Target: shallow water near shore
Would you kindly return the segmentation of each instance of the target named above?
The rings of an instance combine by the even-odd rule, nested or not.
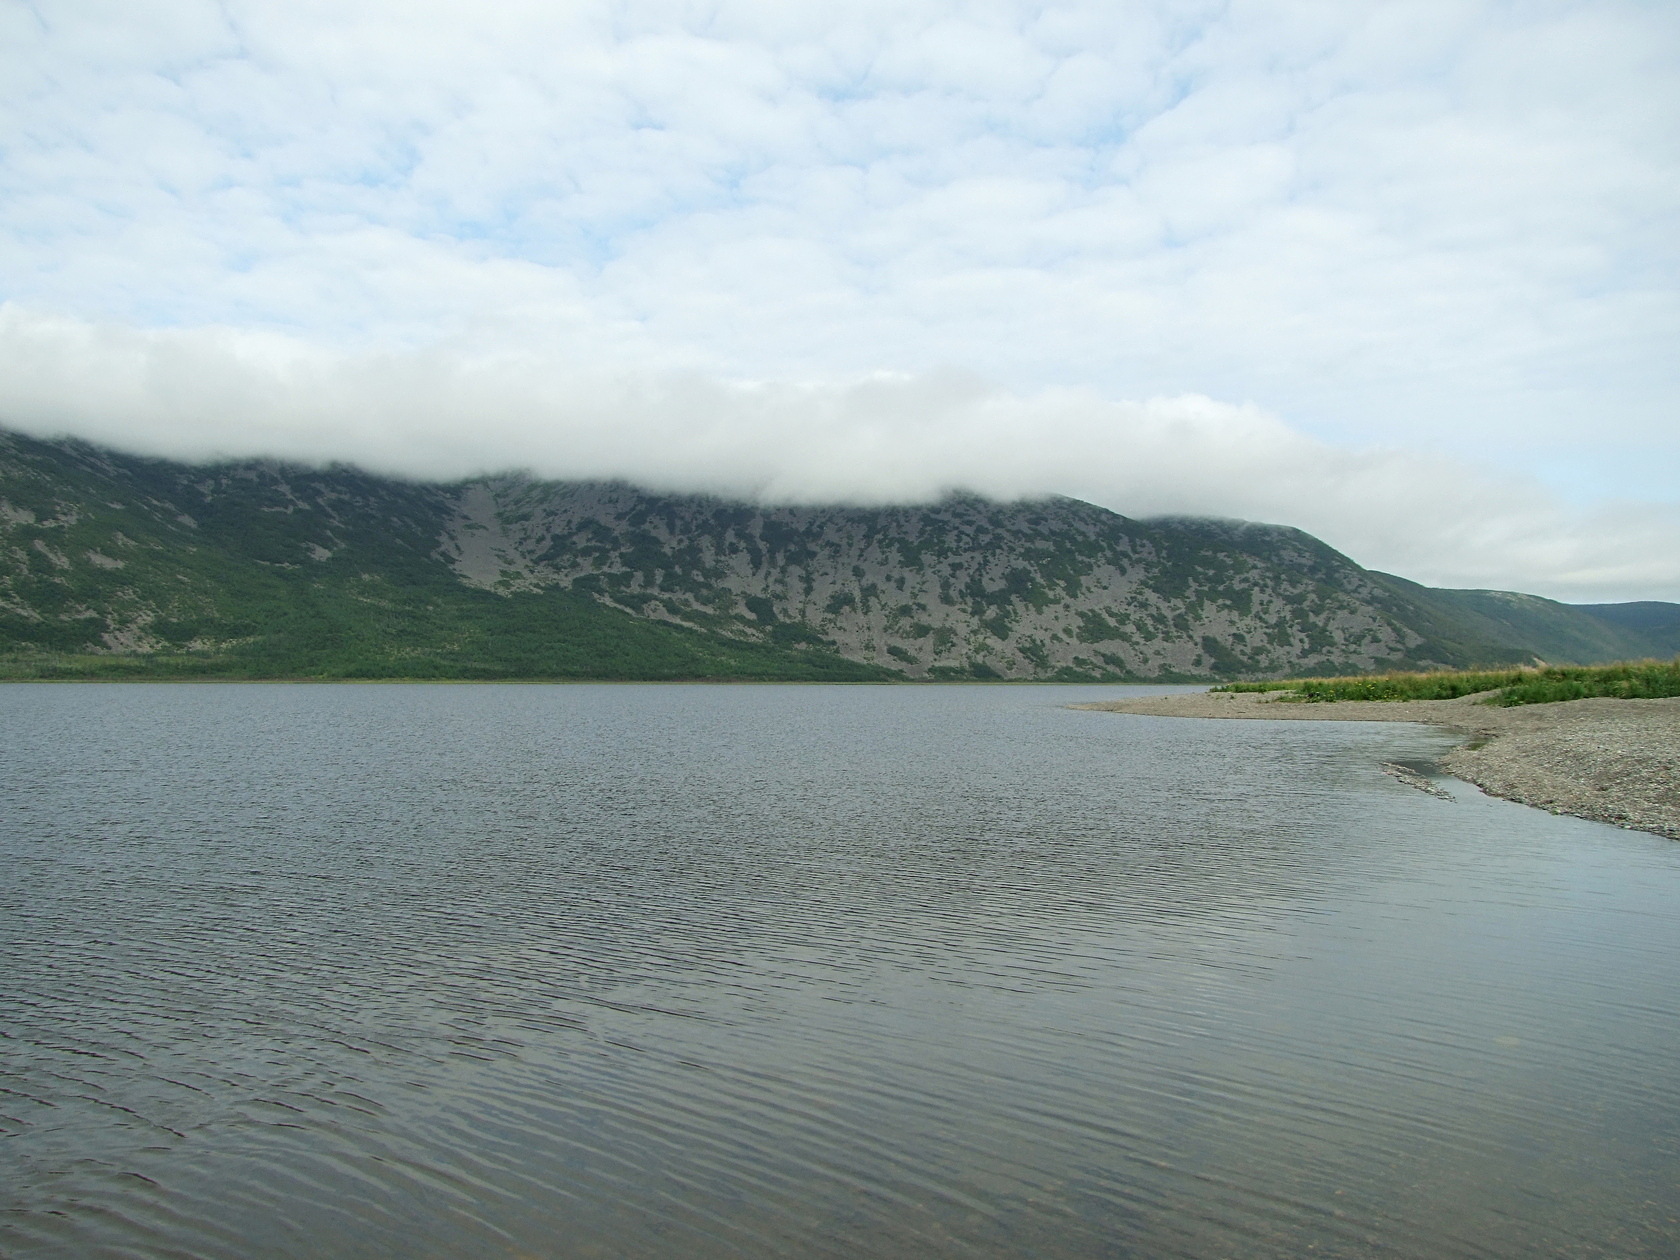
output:
[[[1444,732],[1392,724],[1194,721],[1071,711],[1063,706],[1145,690],[1089,687],[17,685],[0,689],[0,1249],[7,1257],[1006,1257],[1673,1257],[1680,1245],[1680,843],[1495,801],[1450,778],[1445,802],[1384,775],[1381,762],[1426,767],[1454,744]]]

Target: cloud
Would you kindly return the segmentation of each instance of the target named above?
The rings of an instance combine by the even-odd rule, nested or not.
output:
[[[727,376],[787,376],[971,366],[1026,390],[1076,383],[1127,396],[1190,389],[1253,399],[1347,437],[1399,425],[1496,449],[1539,431],[1569,439],[1594,399],[1600,442],[1636,442],[1672,418],[1680,182],[1670,120],[1680,111],[1680,20],[1662,7],[1601,0],[1519,8],[1487,2],[956,4],[589,3],[273,5],[167,0],[156,5],[14,8],[4,41],[10,195],[0,205],[0,244],[13,300],[144,325],[221,323],[296,331],[349,344],[421,345],[456,334],[537,343],[582,307]]]
[[[519,468],[552,478],[625,478],[651,487],[791,502],[917,502],[960,488],[1003,498],[1064,492],[1136,517],[1185,512],[1270,521],[1306,528],[1366,564],[1439,585],[1515,588],[1575,600],[1680,597],[1680,509],[1648,503],[1573,510],[1532,480],[1497,475],[1463,462],[1395,448],[1347,449],[1307,435],[1260,409],[1190,395],[1115,402],[1083,388],[1014,392],[970,373],[888,374],[814,382],[728,380],[696,371],[600,368],[579,359],[447,349],[345,354],[275,334],[221,329],[145,331],[35,314],[11,305],[0,308],[0,423],[41,436],[70,434],[134,451],[190,460],[260,455],[312,462],[343,461],[404,476],[448,479]]]
[[[1185,508],[1291,521],[1372,562],[1433,579],[1561,592],[1671,591],[1680,475],[1680,178],[1680,8],[1631,0],[1343,0],[892,0],[823,5],[787,0],[511,0],[488,8],[458,0],[162,0],[82,3],[0,7],[0,265],[11,345],[38,347],[4,384],[19,424],[73,423],[117,443],[190,453],[259,451],[452,473],[478,458],[793,495],[898,496],[950,485],[1079,493],[1131,512]]]

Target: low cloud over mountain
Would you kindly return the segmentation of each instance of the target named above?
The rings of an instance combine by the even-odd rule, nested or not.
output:
[[[621,478],[656,489],[707,492],[773,503],[921,503],[956,488],[1003,499],[1059,492],[1135,517],[1186,513],[1274,522],[1299,527],[1371,565],[1436,586],[1520,588],[1565,600],[1668,599],[1680,594],[1680,506],[1631,502],[1573,506],[1535,481],[1435,451],[1335,445],[1299,431],[1261,409],[1192,396],[1114,402],[1086,389],[1015,393],[970,373],[883,374],[846,381],[747,382],[652,366],[594,368],[572,356],[474,352],[462,349],[354,354],[323,351],[295,338],[218,329],[151,332],[37,315],[9,306],[0,313],[0,419],[34,435],[71,434],[138,452],[187,459],[267,455],[308,462],[342,461],[405,476],[444,480],[518,469],[553,478]]]

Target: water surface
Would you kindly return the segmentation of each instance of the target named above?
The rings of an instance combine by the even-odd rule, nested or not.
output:
[[[1451,779],[1446,803],[1384,777],[1381,760],[1427,764],[1451,739],[1412,725],[1186,721],[1070,711],[1063,706],[1124,689],[1022,687],[12,685],[0,690],[0,1248],[4,1256],[389,1257],[1130,1256],[1671,1257],[1680,1251],[1680,844],[1487,799]]]

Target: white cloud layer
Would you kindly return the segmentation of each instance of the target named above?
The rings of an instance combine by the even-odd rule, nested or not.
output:
[[[258,454],[305,461],[342,461],[420,479],[519,469],[554,478],[624,477],[654,488],[704,491],[776,502],[918,502],[958,488],[1002,498],[1067,493],[1133,516],[1201,514],[1290,523],[1320,536],[1364,563],[1437,585],[1515,588],[1579,601],[1680,597],[1680,507],[1626,504],[1575,510],[1533,481],[1479,473],[1455,461],[1393,449],[1349,450],[1303,434],[1253,406],[1234,406],[1193,395],[1114,403],[1084,389],[1015,394],[969,374],[887,375],[809,385],[730,382],[697,373],[558,368],[553,357],[425,352],[336,354],[273,334],[211,330],[146,332],[36,316],[0,307],[0,416],[12,427],[43,436],[71,434],[137,451],[191,461]]]
[[[784,0],[291,0],[41,0],[0,5],[0,299],[7,300],[0,423],[58,426],[149,450],[282,453],[449,474],[488,462],[795,495],[900,497],[950,485],[1076,493],[1132,513],[1180,508],[1284,520],[1412,577],[1588,596],[1676,596],[1680,529],[1680,6],[1648,0],[861,0],[843,6]]]

